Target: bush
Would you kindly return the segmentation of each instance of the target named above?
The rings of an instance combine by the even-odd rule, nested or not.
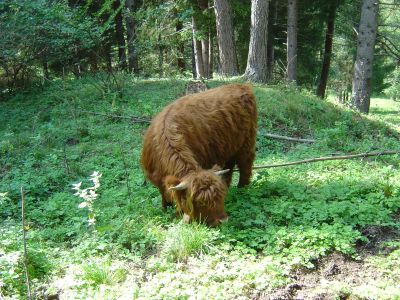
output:
[[[396,67],[396,68],[388,77],[385,83],[390,86],[384,90],[385,94],[390,97],[395,101],[400,98],[400,67]]]

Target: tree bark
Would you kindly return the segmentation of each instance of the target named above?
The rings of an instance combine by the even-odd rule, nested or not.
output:
[[[138,0],[125,0],[126,15],[125,16],[127,36],[128,63],[128,72],[134,72],[137,76],[139,73],[139,69],[138,58],[136,49],[135,45],[136,33],[136,23],[133,15],[137,10],[140,4]]]
[[[271,0],[270,7],[269,6],[268,28],[268,32],[267,53],[267,80],[270,81],[273,79],[273,72],[275,56],[274,48],[275,44],[276,27],[277,15],[277,0]]]
[[[247,64],[246,70],[244,75],[250,81],[263,83],[267,82],[267,51],[268,29],[268,5],[269,1],[261,0],[252,0],[251,11],[251,17],[250,40]]]
[[[376,39],[377,25],[377,18],[379,2],[376,0],[363,0],[359,29],[358,31],[357,52],[354,68],[352,91],[352,105],[358,110],[363,113],[369,113],[370,100],[372,85],[372,72],[374,48]]]
[[[325,97],[325,93],[327,84],[330,65],[332,53],[333,38],[334,30],[334,26],[336,11],[336,3],[332,2],[328,15],[327,26],[325,41],[325,46],[323,60],[321,73],[320,80],[317,92],[318,96],[323,99]]]
[[[118,48],[118,53],[119,61],[118,65],[120,70],[126,70],[127,68],[126,55],[125,49],[126,49],[124,33],[123,22],[121,5],[120,0],[115,0],[113,3],[114,12],[115,11],[119,10],[115,16],[115,35]]]
[[[287,33],[287,80],[290,82],[296,82],[297,74],[297,42],[298,20],[298,0],[288,0],[288,10]]]
[[[214,5],[216,17],[217,36],[218,40],[219,50],[219,57],[221,66],[221,70],[222,75],[229,76],[233,76],[238,75],[238,65],[235,47],[234,42],[234,34],[232,20],[232,14],[230,4],[228,0],[214,0]]]

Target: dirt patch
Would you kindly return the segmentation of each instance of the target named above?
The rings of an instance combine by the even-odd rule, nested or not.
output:
[[[369,285],[378,282],[383,276],[382,272],[373,267],[368,261],[370,257],[377,256],[384,257],[388,256],[393,249],[384,246],[385,241],[400,241],[400,231],[389,227],[377,226],[368,226],[361,231],[364,236],[368,238],[368,242],[357,246],[358,260],[351,258],[339,253],[334,253],[315,262],[316,268],[312,270],[299,269],[294,271],[291,275],[293,282],[286,286],[276,290],[272,293],[258,295],[255,299],[282,300],[313,300],[348,299],[374,299],[355,295],[351,292],[353,288],[360,290]]]
[[[75,145],[79,143],[79,140],[78,140],[74,138],[68,138],[65,142],[66,145],[71,146]]]
[[[381,254],[387,254],[387,249],[382,245],[386,242],[391,241],[400,241],[400,231],[394,228],[390,227],[372,225],[366,227],[361,231],[362,235],[368,238],[368,242],[363,244],[358,245],[358,250],[363,256]]]

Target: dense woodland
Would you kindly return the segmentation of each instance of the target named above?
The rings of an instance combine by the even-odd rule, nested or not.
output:
[[[338,299],[400,299],[400,102],[400,2],[396,0],[284,0],[180,0],[174,1],[140,0],[1,0],[0,5],[0,299]],[[227,84],[251,82],[257,103],[258,119],[255,166],[250,186],[237,188],[237,172],[225,200],[225,209],[230,221],[211,229],[200,222],[184,223],[174,208],[162,209],[159,191],[145,179],[140,163],[144,134],[152,117],[173,101],[186,93]]]
[[[400,49],[399,12],[400,5],[398,1],[315,1],[302,0],[284,1],[199,0],[159,1],[125,0],[87,1],[19,1],[7,0],[0,3],[1,44],[0,65],[1,84],[4,97],[18,89],[57,78],[79,77],[100,72],[113,73],[123,71],[142,78],[180,76],[207,80],[217,74],[229,77],[243,74],[250,81],[268,83],[287,81],[315,90],[317,95],[324,99],[327,88],[335,91],[339,99],[357,107],[360,111],[368,112],[370,93],[384,93],[394,98],[398,97]]]

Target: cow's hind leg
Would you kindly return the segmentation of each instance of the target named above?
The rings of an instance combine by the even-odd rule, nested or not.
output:
[[[223,175],[223,179],[228,187],[230,186],[232,179],[233,171],[235,164],[235,159],[231,159],[224,165],[224,169],[229,169],[229,172],[228,172]]]
[[[252,167],[255,156],[255,153],[252,151],[248,152],[243,152],[238,155],[237,159],[237,163],[239,170],[240,173],[238,187],[242,187],[249,184],[252,173]]]

